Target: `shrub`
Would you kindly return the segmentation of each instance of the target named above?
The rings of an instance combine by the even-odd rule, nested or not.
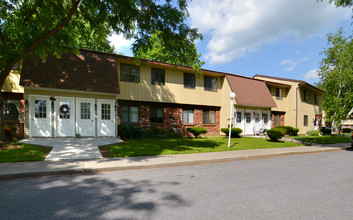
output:
[[[130,123],[123,125],[119,125],[119,129],[118,127],[120,137],[123,138],[141,138],[142,134],[142,132],[141,128],[138,127],[133,125]]]
[[[309,130],[311,131],[307,131],[306,134],[309,136],[318,136],[319,135],[319,131],[313,130]]]
[[[202,134],[206,134],[208,132],[207,129],[200,127],[190,127],[192,128],[187,128],[187,132],[188,131],[191,133],[197,138]]]
[[[282,129],[278,129],[274,128],[266,131],[267,135],[271,140],[272,141],[278,141],[278,139],[282,138],[285,134],[284,130]]]
[[[4,131],[5,139],[9,141],[13,141],[16,135],[17,127],[4,127]]]
[[[331,128],[324,127],[322,128],[321,129],[322,134],[323,132],[323,135],[330,135],[331,133]]]
[[[352,129],[350,128],[344,128],[342,129],[343,133],[351,133],[352,131]]]
[[[231,137],[238,138],[239,138],[241,133],[243,132],[242,129],[238,128],[232,128],[231,131]],[[228,138],[229,135],[229,128],[221,128],[221,132],[225,133]]]
[[[299,129],[295,128],[293,128],[293,134],[291,135],[296,136],[297,136],[299,131]]]

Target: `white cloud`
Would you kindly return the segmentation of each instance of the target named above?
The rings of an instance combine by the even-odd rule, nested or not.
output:
[[[262,45],[274,43],[282,37],[287,36],[295,35],[298,40],[304,40],[314,35],[321,34],[323,29],[331,28],[335,28],[337,21],[351,18],[351,10],[346,8],[336,8],[326,2],[318,3],[314,0],[243,0],[225,0],[221,1],[207,0],[193,0],[190,5],[189,9],[191,22],[192,26],[199,28],[200,32],[207,35],[211,38],[207,44],[207,51],[205,55],[206,59],[212,64],[221,64],[246,55],[247,53],[259,50]]]
[[[293,63],[293,59],[288,59],[281,61],[279,65],[279,66],[286,65],[291,65]]]
[[[118,52],[122,52],[123,54],[127,56],[131,56],[133,55],[131,50],[131,46],[133,42],[133,40],[127,40],[122,34],[116,35],[118,34],[112,34],[108,39]]]
[[[309,71],[305,74],[304,79],[307,80],[319,79],[319,78],[317,69],[314,69]]]

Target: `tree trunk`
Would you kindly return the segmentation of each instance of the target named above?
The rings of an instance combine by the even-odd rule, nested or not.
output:
[[[3,116],[4,104],[4,99],[1,92],[0,93],[0,139],[3,143],[5,141],[4,132],[4,120]]]

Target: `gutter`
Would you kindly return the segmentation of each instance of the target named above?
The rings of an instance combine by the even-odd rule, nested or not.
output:
[[[298,96],[299,88],[303,86],[304,84],[305,86],[305,83],[301,83],[301,85],[300,83],[296,89],[296,128],[298,128],[298,124],[297,126],[298,122]]]

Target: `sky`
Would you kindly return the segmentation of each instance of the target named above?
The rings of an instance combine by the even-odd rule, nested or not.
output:
[[[312,0],[219,0],[194,0],[189,3],[188,9],[190,16],[187,21],[188,25],[194,28],[198,28],[199,32],[203,34],[204,40],[196,42],[197,51],[202,54],[201,59],[206,63],[201,67],[205,69],[236,74],[252,77],[256,74],[303,80],[313,84],[319,81],[317,74],[319,64],[323,57],[320,53],[329,46],[327,42],[327,34],[337,32],[341,26],[346,34],[351,34],[353,29],[352,9],[346,8],[337,8],[326,1],[320,2]],[[132,41],[126,40],[122,35],[112,35],[110,40],[117,50],[128,56],[132,56],[131,47]]]

